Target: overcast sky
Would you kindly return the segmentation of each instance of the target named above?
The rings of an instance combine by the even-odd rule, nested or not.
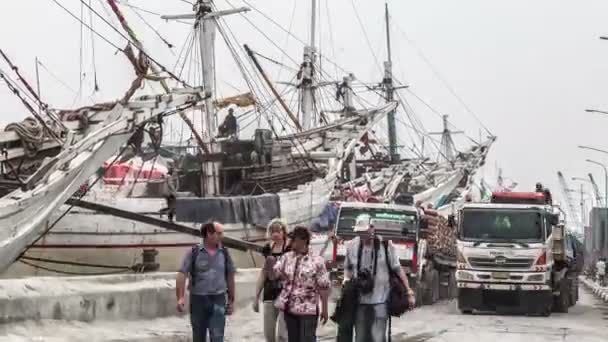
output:
[[[480,124],[450,92],[443,78],[498,139],[491,152],[485,174],[495,178],[497,164],[503,168],[504,175],[518,181],[522,190],[533,189],[535,181],[542,181],[559,193],[556,172],[561,169],[568,178],[593,172],[603,190],[604,176],[600,168],[585,162],[588,157],[608,164],[608,155],[578,150],[577,145],[584,144],[608,150],[605,131],[608,127],[608,116],[585,113],[584,108],[608,109],[608,41],[599,41],[598,36],[608,33],[608,1],[527,0],[493,1],[482,0],[436,1],[390,0],[395,70],[396,77],[439,112],[449,114],[454,125],[476,139],[480,136]],[[34,79],[34,60],[36,56],[58,77],[75,91],[79,89],[80,24],[50,0],[0,1],[2,39],[0,45],[14,60],[28,77]],[[381,81],[380,64],[386,58],[383,31],[384,0],[320,0],[319,37],[321,52],[366,83]],[[99,38],[95,38],[95,63],[100,91],[94,95],[91,89],[93,71],[91,39],[86,37],[82,50],[85,76],[83,92],[80,96],[65,87],[46,71],[41,69],[42,96],[56,108],[90,103],[90,94],[96,100],[113,100],[123,93],[134,75],[123,57]],[[125,13],[155,57],[171,68],[190,29],[186,24],[164,22],[151,15],[139,13],[169,41],[176,46],[171,53],[133,10],[125,9]],[[303,39],[308,40],[310,0],[247,0],[251,4]],[[237,15],[226,19],[240,43],[249,43],[255,50],[293,67],[278,49],[266,40],[243,18]],[[253,10],[246,17],[298,62],[301,58],[302,46]],[[223,94],[231,93],[229,84],[245,89],[237,71],[218,35],[218,86]],[[165,14],[188,13],[191,7],[180,0],[129,0],[129,4]],[[407,91],[401,91],[429,131],[441,130],[440,118],[422,105]],[[24,108],[2,87],[2,123],[18,120],[26,115]],[[93,27],[120,47],[125,46],[125,42],[96,17]],[[79,16],[80,0],[57,0]],[[293,76],[287,69],[280,74],[273,69],[272,75],[287,80]],[[219,8],[230,8],[225,0],[216,0]],[[105,17],[98,0],[90,2]],[[353,2],[365,29],[364,33],[353,7]],[[457,141],[462,148],[468,141],[459,137]],[[243,5],[242,0],[229,0],[235,6]],[[336,74],[327,62],[324,68]],[[400,125],[400,137],[407,134]]]

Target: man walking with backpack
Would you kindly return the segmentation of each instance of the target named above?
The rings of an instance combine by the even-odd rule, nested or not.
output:
[[[414,293],[409,286],[407,278],[402,269],[394,247],[389,241],[383,241],[381,236],[375,234],[375,227],[368,223],[359,222],[354,228],[354,232],[364,233],[350,241],[347,247],[345,263],[345,279],[351,279],[358,293],[358,305],[355,316],[355,334],[357,342],[386,342],[387,326],[389,315],[387,303],[389,296],[394,289],[391,283],[391,277],[397,278],[397,285],[407,291],[407,299],[410,307],[414,307]]]
[[[185,256],[176,278],[176,285],[177,307],[178,312],[184,312],[186,280],[190,275],[190,310],[193,335],[193,342],[207,342],[206,336],[209,331],[210,342],[224,342],[225,316],[232,314],[235,296],[235,283],[234,279],[235,267],[227,249],[220,243],[223,235],[223,228],[221,224],[214,222],[204,224],[201,228],[201,234],[203,238],[203,244],[194,246]]]

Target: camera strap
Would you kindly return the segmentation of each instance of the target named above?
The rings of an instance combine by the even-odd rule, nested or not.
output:
[[[372,257],[373,269],[372,274],[375,278],[377,267],[378,260],[377,256],[380,242],[377,238],[374,238],[374,247]],[[359,246],[357,254],[357,277],[359,274],[359,272],[361,268],[361,259],[364,242],[360,238],[359,242]]]

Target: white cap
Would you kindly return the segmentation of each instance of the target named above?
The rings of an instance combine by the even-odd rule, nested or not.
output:
[[[353,232],[361,232],[366,231],[369,229],[371,216],[370,218],[370,216],[366,214],[362,214],[362,215],[357,216],[355,220],[355,224],[353,228]]]

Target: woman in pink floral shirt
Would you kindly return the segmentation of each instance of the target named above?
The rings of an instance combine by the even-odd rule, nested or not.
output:
[[[319,300],[321,301],[320,318],[322,324],[326,324],[328,317],[328,300],[330,289],[329,274],[325,267],[324,260],[321,256],[315,255],[309,247],[311,235],[308,228],[297,226],[292,233],[291,251],[283,255],[273,267],[274,274],[284,281],[283,289],[275,304],[277,308],[284,312],[284,317],[288,332],[288,341],[293,342],[315,342],[317,322],[319,314]]]

